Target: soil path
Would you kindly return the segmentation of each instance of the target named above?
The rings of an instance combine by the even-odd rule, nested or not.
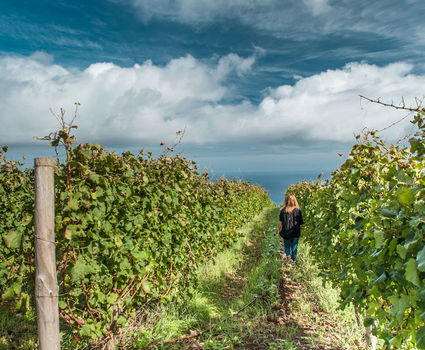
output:
[[[293,344],[300,350],[339,350],[347,348],[337,344],[341,341],[334,334],[336,329],[338,329],[338,325],[333,322],[328,315],[318,307],[312,310],[318,317],[319,322],[315,323],[311,322],[308,315],[300,315],[298,311],[295,316],[293,309],[293,305],[297,300],[299,295],[303,295],[303,286],[296,281],[292,280],[286,272],[289,267],[284,267],[282,276],[280,281],[279,290],[281,301],[283,317],[279,319],[281,327],[287,327],[293,329],[294,333],[292,339]]]
[[[338,325],[332,322],[327,314],[319,309],[313,310],[318,316],[319,322],[312,322],[307,315],[300,315],[299,311],[295,312],[293,306],[303,293],[303,286],[297,282],[293,280],[283,271],[279,286],[280,300],[279,305],[275,305],[272,311],[272,315],[268,315],[264,320],[260,321],[257,332],[244,339],[243,345],[235,347],[235,349],[259,349],[276,350],[280,349],[291,350],[346,350],[351,348],[340,344],[341,340],[338,336]]]

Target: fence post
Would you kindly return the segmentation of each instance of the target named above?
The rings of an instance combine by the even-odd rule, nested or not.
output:
[[[377,325],[375,320],[373,323],[373,325],[370,325],[365,328],[365,337],[367,348],[372,350],[376,350],[377,342],[377,338],[374,334],[373,336],[373,326]],[[367,302],[366,306],[368,306],[369,302],[370,296],[367,297]],[[366,312],[366,317],[368,317],[368,315]]]
[[[58,290],[56,271],[55,240],[54,179],[54,159],[46,157],[35,158],[34,164],[35,168],[35,253],[36,270],[35,281],[35,295],[37,314],[37,320],[39,344],[40,350],[60,350],[59,327]]]

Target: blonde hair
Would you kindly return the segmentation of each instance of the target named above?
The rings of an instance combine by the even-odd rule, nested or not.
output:
[[[290,194],[285,198],[283,208],[286,212],[290,213],[296,208],[297,208],[299,209],[299,205],[297,200],[295,196],[291,194]]]

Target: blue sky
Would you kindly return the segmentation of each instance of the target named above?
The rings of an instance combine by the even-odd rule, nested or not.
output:
[[[0,18],[0,143],[10,145],[12,158],[24,152],[30,158],[48,153],[31,137],[46,135],[57,123],[49,110],[57,111],[63,106],[72,118],[74,101],[82,103],[77,119],[79,140],[101,143],[115,149],[137,149],[158,150],[160,141],[172,142],[176,131],[186,129],[180,149],[187,156],[213,171],[330,170],[342,162],[337,153],[346,154],[354,140],[353,135],[367,128],[383,128],[406,115],[359,100],[359,94],[398,104],[402,98],[411,105],[424,96],[425,76],[425,3],[421,0],[340,1],[336,0],[191,0],[15,1],[3,0]],[[412,130],[407,121],[388,130],[386,136],[392,140]]]

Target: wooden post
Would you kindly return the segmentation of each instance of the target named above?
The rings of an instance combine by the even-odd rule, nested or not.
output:
[[[36,302],[39,345],[40,350],[60,350],[59,327],[58,290],[56,271],[55,244],[55,234],[54,229],[55,221],[54,198],[54,159],[46,157],[35,158],[35,260],[36,264],[35,287],[35,298]]]
[[[366,331],[365,335],[367,348],[372,350],[376,350],[377,342],[377,338],[372,332],[373,328],[372,325],[367,327],[366,326]]]
[[[364,338],[366,342],[367,348],[371,350],[376,350],[377,341],[377,337],[373,335],[373,327],[371,326],[367,326],[369,327],[364,328],[365,332],[365,334]],[[355,315],[357,322],[358,327],[361,329],[363,328],[363,322],[362,322],[360,314],[358,310],[358,307],[354,307]]]
[[[376,324],[374,320],[373,325],[367,326],[365,329],[365,337],[367,348],[371,350],[376,350],[377,342],[377,338],[374,334],[373,336],[373,326],[377,325]],[[369,297],[368,295],[366,306],[370,305],[369,304],[370,295]],[[366,312],[366,318],[368,318],[368,314]]]

